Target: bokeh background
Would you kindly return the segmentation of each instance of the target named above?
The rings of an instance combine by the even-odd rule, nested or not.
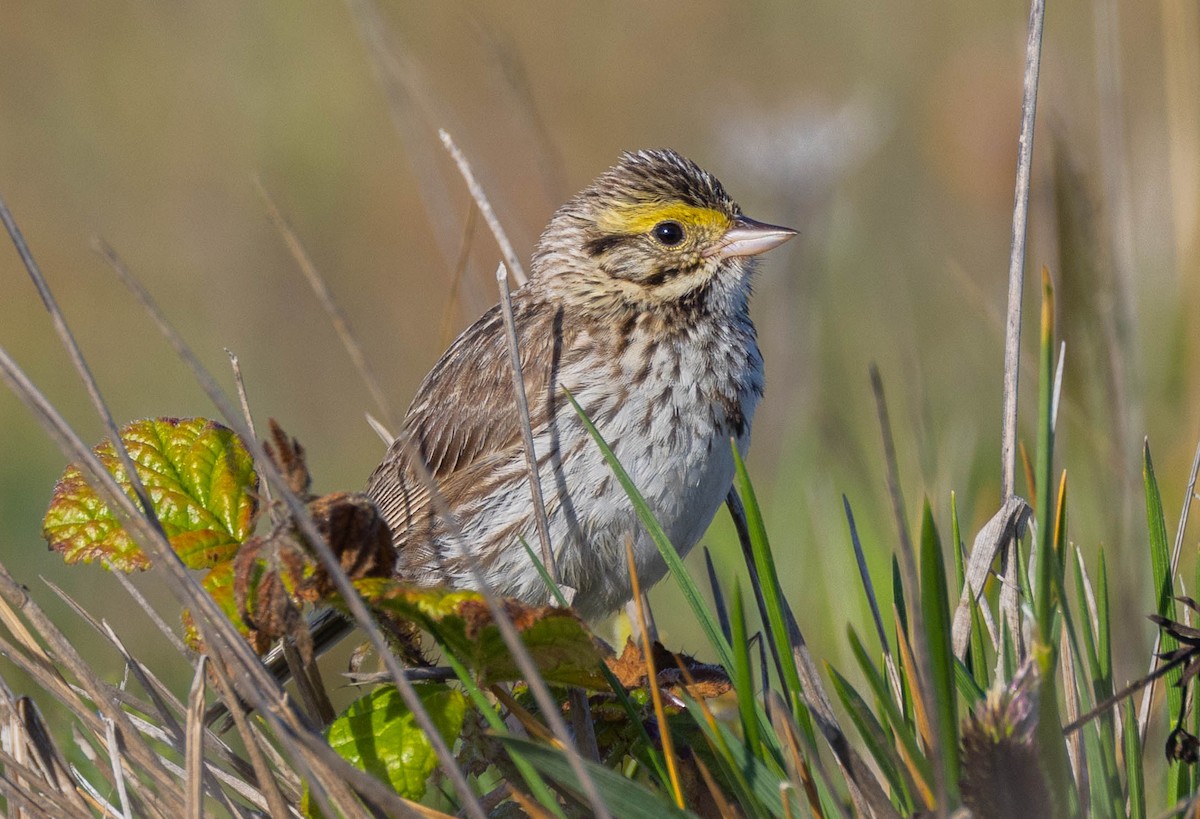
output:
[[[887,600],[895,527],[888,509],[880,435],[867,373],[876,362],[886,385],[910,521],[928,496],[946,532],[953,490],[970,537],[999,505],[1003,321],[1027,6],[1020,2],[808,3],[309,2],[75,3],[11,0],[0,5],[0,188],[64,308],[118,420],[215,412],[91,245],[100,235],[122,255],[212,371],[232,390],[226,348],[239,355],[256,419],[278,418],[307,448],[318,491],[360,488],[384,451],[363,413],[379,413],[268,216],[254,179],[270,192],[326,278],[398,412],[452,337],[495,301],[496,244],[479,221],[468,230],[470,202],[435,133],[446,127],[471,159],[518,251],[526,258],[551,211],[629,148],[673,146],[718,175],[751,216],[799,228],[801,237],[764,260],[753,306],[769,373],[750,461],[789,595],[816,654],[846,668],[845,623],[868,626],[840,496],[852,502],[877,586]],[[1047,19],[1033,179],[1020,436],[1032,453],[1038,268],[1051,269],[1067,356],[1058,463],[1069,471],[1071,536],[1089,556],[1106,547],[1118,600],[1119,678],[1143,673],[1152,632],[1140,469],[1141,442],[1150,437],[1173,536],[1200,424],[1200,27],[1194,2],[1052,2]],[[39,579],[53,580],[154,655],[162,642],[102,568],[64,566],[40,538],[40,520],[64,458],[14,396],[0,389],[0,559],[84,645],[96,642]],[[0,250],[0,341],[90,442],[103,433],[8,242]],[[668,645],[700,650],[668,581],[653,596]],[[708,540],[723,579],[744,576],[723,512]],[[172,623],[175,604],[145,579],[140,581]],[[1185,540],[1190,581],[1199,529]],[[116,659],[98,648],[93,658],[121,673]]]

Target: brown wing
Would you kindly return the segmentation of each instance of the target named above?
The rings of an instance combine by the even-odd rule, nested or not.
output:
[[[388,522],[403,565],[427,565],[437,532],[444,530],[443,505],[432,500],[430,479],[444,505],[456,513],[496,468],[524,456],[502,314],[498,306],[489,311],[459,337],[425,378],[406,417],[403,431],[369,481],[367,490]],[[559,312],[544,302],[534,301],[526,292],[518,291],[513,300],[525,387],[535,431],[563,401],[557,373],[564,350],[570,350],[576,333],[566,333]],[[419,456],[425,469],[413,461]]]

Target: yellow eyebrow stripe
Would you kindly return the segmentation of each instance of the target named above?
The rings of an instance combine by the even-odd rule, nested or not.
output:
[[[661,221],[675,221],[687,227],[696,227],[715,233],[724,232],[731,224],[730,218],[718,210],[694,206],[678,201],[657,203],[644,203],[616,206],[603,213],[598,220],[599,227],[607,233],[620,234],[637,234],[647,232]]]

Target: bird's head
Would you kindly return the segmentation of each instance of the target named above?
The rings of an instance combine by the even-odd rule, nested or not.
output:
[[[694,163],[671,150],[645,150],[623,154],[621,160],[558,210],[540,239],[533,261],[533,282],[581,306],[603,310],[619,304],[644,309],[702,298],[707,301],[745,300],[752,258],[796,235],[792,229],[761,223],[745,217],[719,181]]]

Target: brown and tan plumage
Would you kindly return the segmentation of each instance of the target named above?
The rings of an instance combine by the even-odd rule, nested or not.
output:
[[[576,590],[575,606],[586,618],[610,613],[630,597],[625,542],[631,540],[640,577],[646,586],[658,580],[666,569],[618,484],[563,393],[568,389],[588,413],[646,497],[677,549],[685,554],[701,536],[728,491],[734,473],[729,439],[746,448],[754,410],[762,393],[762,363],[748,311],[752,257],[789,239],[795,232],[746,219],[716,179],[673,151],[643,151],[629,154],[556,212],[538,244],[529,282],[513,294],[513,307],[550,534],[561,582]],[[427,584],[478,585],[470,561],[497,592],[539,604],[550,598],[519,539],[537,549],[537,534],[501,312],[496,306],[459,337],[425,378],[407,415],[403,431],[371,478],[367,490],[389,523],[397,550],[397,576]]]

